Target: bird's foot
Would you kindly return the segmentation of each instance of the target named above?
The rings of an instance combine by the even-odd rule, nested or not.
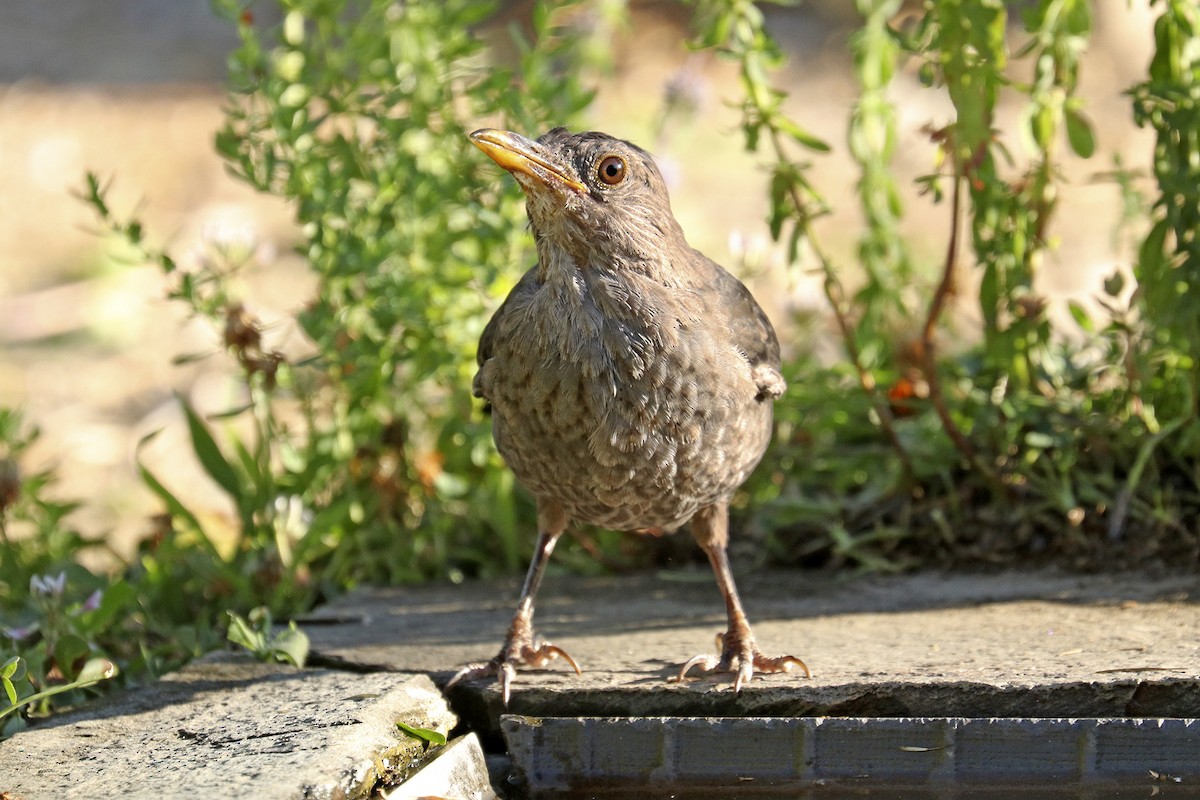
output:
[[[468,664],[455,674],[447,684],[447,688],[463,680],[496,677],[500,684],[503,702],[506,707],[510,697],[512,683],[515,679],[517,666],[540,668],[557,658],[562,658],[572,667],[577,675],[582,675],[581,670],[576,661],[563,649],[550,643],[531,638],[524,641],[507,641],[498,655],[486,663]]]
[[[794,666],[800,668],[808,678],[812,678],[809,669],[801,659],[790,655],[775,657],[767,657],[758,648],[752,635],[748,631],[743,634],[717,634],[717,649],[721,655],[701,654],[693,657],[682,666],[676,681],[682,682],[690,670],[696,668],[703,672],[735,673],[734,690],[737,694],[743,685],[751,680],[756,672],[765,674],[791,671]]]

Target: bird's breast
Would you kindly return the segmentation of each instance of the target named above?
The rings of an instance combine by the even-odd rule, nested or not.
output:
[[[548,311],[534,303],[525,312],[512,315],[508,329],[500,331],[479,378],[493,407],[494,434],[500,451],[521,482],[536,495],[560,502],[575,518],[612,528],[677,527],[701,506],[730,495],[761,457],[770,435],[771,404],[754,400],[757,391],[745,356],[710,330],[694,328],[669,315],[649,323],[609,317],[591,307],[558,301]]]

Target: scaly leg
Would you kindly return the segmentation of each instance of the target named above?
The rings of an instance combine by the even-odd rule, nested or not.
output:
[[[535,552],[531,561],[512,623],[499,653],[490,662],[466,665],[448,681],[447,688],[461,680],[496,676],[500,682],[504,705],[508,704],[511,686],[518,665],[542,667],[555,658],[561,657],[570,664],[577,674],[581,674],[579,666],[567,652],[535,635],[532,623],[536,595],[547,563],[557,541],[565,529],[567,522],[566,513],[556,504],[539,500],[538,507],[539,536]]]
[[[762,673],[788,672],[794,667],[802,668],[807,678],[812,676],[803,661],[793,656],[767,657],[758,648],[737,592],[727,555],[728,531],[728,505],[723,502],[700,509],[691,522],[693,535],[710,560],[727,608],[728,630],[716,638],[720,655],[700,654],[685,662],[677,679],[682,681],[693,666],[705,672],[735,672],[734,690],[739,693],[743,684],[750,681],[756,671]]]

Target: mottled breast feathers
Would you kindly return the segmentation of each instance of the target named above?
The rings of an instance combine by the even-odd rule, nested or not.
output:
[[[715,262],[694,250],[695,269],[703,276],[694,291],[701,304],[706,320],[719,321],[727,326],[733,344],[744,354],[756,377],[759,387],[758,400],[774,399],[780,396],[786,387],[780,372],[781,360],[779,343],[773,326],[748,289],[734,276]],[[525,273],[486,325],[480,339],[476,359],[480,368],[492,355],[497,331],[504,327],[505,316],[515,308],[524,307],[532,296],[542,288],[538,267],[534,266]],[[474,395],[490,403],[490,398],[481,380],[482,370],[476,374],[473,384]]]

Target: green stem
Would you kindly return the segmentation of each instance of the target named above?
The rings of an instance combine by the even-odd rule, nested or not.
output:
[[[21,708],[59,694],[74,690],[86,688],[113,677],[117,674],[117,668],[112,662],[104,661],[99,673],[93,676],[70,683],[56,686],[19,699],[18,702],[4,709],[0,709],[0,720],[16,712]]]

